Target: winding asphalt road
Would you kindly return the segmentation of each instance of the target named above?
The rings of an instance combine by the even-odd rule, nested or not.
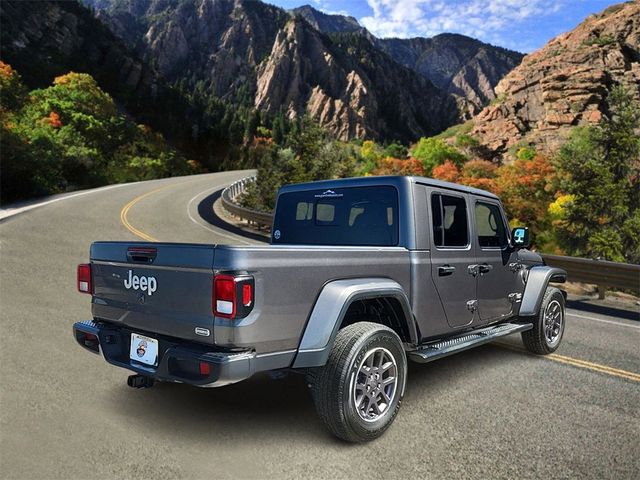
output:
[[[0,478],[17,478],[306,478],[640,478],[640,324],[635,311],[616,315],[570,310],[563,345],[554,356],[541,358],[524,353],[518,336],[424,365],[411,365],[403,410],[390,430],[378,441],[365,445],[346,445],[329,436],[317,419],[302,377],[294,375],[275,380],[264,374],[226,388],[206,390],[166,383],[144,391],[126,387],[127,372],[107,365],[75,344],[70,331],[73,321],[90,317],[89,298],[75,291],[76,264],[86,261],[92,240],[152,240],[213,243],[256,243],[210,225],[198,215],[198,204],[247,172],[228,172],[116,186],[74,195],[5,219],[0,224]]]

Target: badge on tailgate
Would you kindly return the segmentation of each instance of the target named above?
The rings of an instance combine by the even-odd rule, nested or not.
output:
[[[126,289],[140,290],[147,293],[150,297],[157,289],[158,284],[156,278],[152,276],[140,276],[133,274],[133,270],[128,270],[128,278],[123,281],[124,285]]]

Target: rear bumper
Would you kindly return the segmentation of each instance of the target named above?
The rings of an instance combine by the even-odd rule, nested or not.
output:
[[[73,326],[74,337],[81,346],[94,353],[101,354],[108,363],[160,380],[190,384],[201,387],[217,387],[241,381],[251,376],[255,371],[256,356],[254,351],[234,352],[212,351],[209,347],[144,332],[140,332],[157,339],[159,343],[158,366],[145,365],[129,358],[130,341],[132,329],[89,321],[76,322]],[[208,367],[201,374],[200,362],[206,363]]]

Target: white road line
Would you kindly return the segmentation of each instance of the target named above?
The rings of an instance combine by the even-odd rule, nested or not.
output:
[[[567,315],[577,318],[590,320],[605,323],[636,329],[640,329],[640,325],[634,325],[615,321],[609,320],[593,317],[587,316],[580,314],[567,313]]]
[[[211,187],[195,195],[189,202],[187,206],[187,212],[188,216],[192,222],[209,231],[216,234],[229,239],[237,243],[241,243],[245,245],[253,245],[245,240],[238,236],[228,234],[220,229],[208,226],[201,223],[192,216],[191,211],[193,202],[199,197],[217,190],[221,188],[221,185],[211,188]]]
[[[41,201],[20,207],[12,207],[0,209],[0,220],[11,217],[24,212],[53,203],[72,198],[98,192],[120,187],[128,185],[132,185],[132,183],[124,183],[122,184],[116,184],[84,191],[62,196],[48,200]],[[139,183],[138,181],[133,183]]]

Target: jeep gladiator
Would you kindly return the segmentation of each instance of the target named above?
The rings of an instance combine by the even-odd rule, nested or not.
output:
[[[539,255],[528,250],[529,232],[524,226],[510,230],[499,198],[486,191],[421,177],[369,177],[284,186],[278,193],[270,246],[243,246],[126,242],[94,242],[90,249],[90,263],[78,266],[77,289],[92,296],[92,319],[73,324],[73,335],[79,344],[112,364],[135,372],[128,379],[130,387],[150,387],[156,381],[180,382],[203,387],[217,387],[247,379],[257,372],[287,370],[305,373],[318,414],[332,433],[346,441],[361,442],[379,437],[393,421],[401,405],[407,378],[407,360],[427,362],[519,332],[528,351],[546,355],[558,349],[565,326],[565,293],[548,283],[566,281],[566,271],[547,266]]]

